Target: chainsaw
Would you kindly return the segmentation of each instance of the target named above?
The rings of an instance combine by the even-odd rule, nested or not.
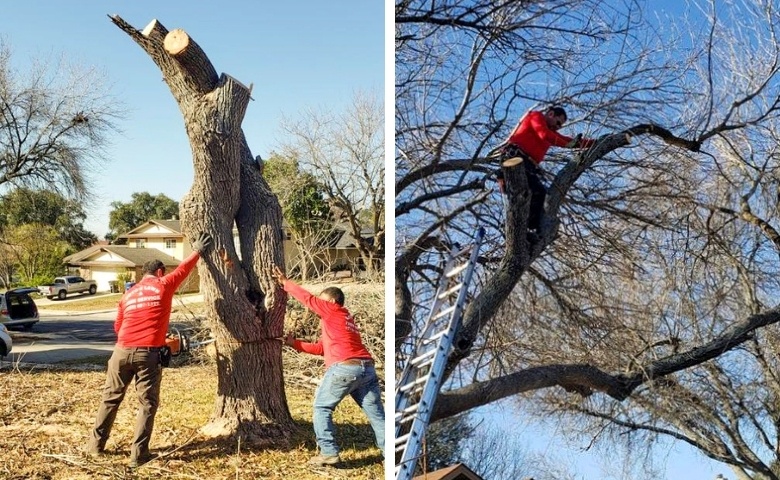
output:
[[[189,352],[192,348],[196,348],[202,346],[215,342],[216,338],[212,338],[202,341],[192,341],[187,334],[174,328],[166,334],[166,346],[169,349],[172,356],[177,356],[183,353]]]

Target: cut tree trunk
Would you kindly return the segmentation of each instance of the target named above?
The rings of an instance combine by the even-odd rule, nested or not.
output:
[[[215,239],[198,266],[207,314],[216,343],[218,384],[215,409],[209,422],[201,431],[210,436],[235,436],[255,444],[274,443],[288,439],[295,429],[287,404],[284,388],[281,356],[282,342],[275,339],[283,334],[286,294],[275,286],[271,274],[274,264],[284,269],[280,205],[264,180],[244,137],[241,125],[252,90],[226,74],[219,75],[202,49],[182,30],[169,31],[155,19],[140,32],[117,16],[111,16],[112,21],[142,47],[158,66],[182,113],[192,152],[194,171],[193,185],[180,204],[182,231],[191,242],[202,232],[208,232]],[[238,231],[241,257],[239,262],[233,239],[234,224]]]

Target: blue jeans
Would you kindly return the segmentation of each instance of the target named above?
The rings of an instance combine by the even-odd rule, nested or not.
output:
[[[313,423],[317,443],[323,456],[332,456],[338,454],[338,449],[333,436],[333,425],[332,418],[335,407],[349,394],[365,413],[375,434],[377,446],[384,452],[384,442],[385,420],[378,380],[373,365],[346,365],[334,362],[327,370],[315,394],[314,402]]]

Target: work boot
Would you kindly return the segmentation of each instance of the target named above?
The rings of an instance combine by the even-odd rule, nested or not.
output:
[[[85,450],[86,454],[90,457],[96,458],[101,456],[105,453],[104,450],[99,449],[95,449],[87,448],[89,449]]]
[[[131,459],[128,465],[129,469],[134,469],[139,467],[157,458],[158,454],[147,453],[149,454],[142,455],[137,458]]]
[[[324,455],[320,454],[313,457],[309,459],[308,464],[311,465],[321,466],[330,465],[330,466],[340,464],[341,460],[338,454],[336,455]]]
[[[100,456],[104,454],[104,448],[95,443],[90,442],[85,449],[86,454],[91,457],[96,457]]]

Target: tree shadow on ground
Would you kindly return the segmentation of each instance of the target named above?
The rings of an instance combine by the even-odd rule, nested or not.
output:
[[[312,422],[295,421],[296,430],[292,432],[289,440],[276,443],[271,439],[263,445],[239,442],[236,438],[230,437],[211,438],[199,437],[179,447],[157,450],[159,454],[170,460],[191,461],[197,459],[222,458],[240,453],[245,454],[255,454],[272,451],[283,452],[300,452],[307,449],[313,455],[317,454],[317,449]],[[334,428],[334,436],[342,452],[342,463],[334,468],[357,468],[372,465],[384,461],[381,453],[351,459],[351,451],[362,451],[376,448],[373,431],[368,424],[349,422],[336,422]]]

